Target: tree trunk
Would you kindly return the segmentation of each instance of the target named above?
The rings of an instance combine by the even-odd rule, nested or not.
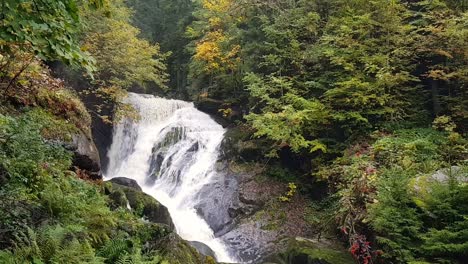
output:
[[[434,115],[437,116],[440,114],[441,110],[440,98],[439,93],[439,84],[438,80],[436,80],[432,79],[430,82],[432,98],[433,110]]]

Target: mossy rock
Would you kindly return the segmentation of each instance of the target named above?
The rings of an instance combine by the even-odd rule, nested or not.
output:
[[[222,145],[223,153],[226,159],[232,160],[233,159],[244,161],[256,161],[260,160],[264,158],[264,154],[268,152],[271,145],[267,140],[261,139],[252,139],[252,132],[241,127],[233,127],[229,128],[225,135]]]
[[[181,238],[175,233],[171,233],[171,234],[161,239],[155,240],[149,243],[149,247],[148,250],[154,250],[159,252],[169,263],[174,264],[214,264],[217,262],[211,257],[202,255],[186,241]]]
[[[127,207],[128,201],[125,193],[122,189],[116,188],[109,192],[109,194],[108,195],[111,201],[110,206],[112,210],[114,210],[120,207],[125,208]]]
[[[166,225],[162,224],[145,222],[143,225],[140,225],[136,228],[131,229],[133,230],[126,230],[130,233],[132,233],[139,237],[142,241],[154,241],[160,239],[162,239],[167,236],[172,234],[174,232]]]
[[[282,253],[276,254],[266,258],[265,264],[313,264],[354,264],[356,263],[350,254],[343,248],[328,241],[322,241],[324,242],[310,240],[301,238],[296,238],[288,240],[288,246],[286,251]]]
[[[111,200],[111,207],[114,208],[120,207],[127,208],[127,205],[138,216],[146,219],[151,222],[164,224],[173,229],[174,227],[171,217],[167,208],[151,196],[141,191],[134,188],[125,186],[111,182],[107,182],[106,185],[106,193]]]
[[[213,257],[200,254],[197,250],[186,241],[181,238],[174,232],[174,226],[167,208],[152,197],[135,188],[126,186],[116,183],[111,181],[105,183],[104,189],[111,201],[110,204],[112,209],[121,208],[125,208],[129,205],[131,209],[136,215],[144,218],[151,222],[144,225],[140,231],[138,229],[139,237],[144,237],[146,242],[144,248],[148,251],[157,251],[167,260],[172,264],[213,264],[217,263]],[[119,183],[123,183],[125,181],[119,181]]]
[[[187,241],[190,245],[196,249],[199,253],[205,256],[209,256],[213,258],[215,257],[215,253],[210,247],[205,244],[201,242],[195,241]]]

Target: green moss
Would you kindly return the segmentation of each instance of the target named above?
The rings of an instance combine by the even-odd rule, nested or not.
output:
[[[214,258],[210,256],[206,256],[204,262],[204,264],[215,264],[217,263]]]
[[[353,259],[346,253],[329,249],[309,248],[300,248],[296,251],[294,250],[290,253],[293,254],[297,254],[299,253],[308,255],[309,260],[323,260],[328,262],[331,264],[338,264],[355,263]]]
[[[125,208],[127,205],[128,201],[124,191],[120,189],[116,189],[116,190],[112,192],[109,195],[110,200],[111,198],[111,204],[113,208],[117,208],[120,207]]]
[[[173,250],[191,255],[195,251],[184,242],[172,243],[170,247],[166,247],[167,243],[161,242],[171,235],[175,235],[167,225],[151,223],[142,220],[126,208],[128,197],[132,197],[143,213],[148,209],[162,208],[158,202],[143,193],[133,193],[128,189],[113,186],[109,183],[104,183],[106,194],[111,195],[108,199],[96,185],[77,178],[76,174],[70,171],[72,155],[54,140],[45,140],[41,132],[45,126],[55,124],[50,122],[50,115],[41,110],[36,109],[16,117],[0,115],[0,209],[0,229],[8,231],[0,233],[1,246],[0,255],[0,263],[30,263],[32,259],[34,263],[125,263],[150,260],[154,263],[166,263],[158,252],[162,249]],[[183,257],[181,261],[168,263],[201,263],[201,261],[187,262]],[[144,247],[151,243],[159,245],[148,250]],[[109,200],[113,203],[109,206]]]
[[[137,216],[144,217],[148,212],[155,211],[159,210],[162,206],[159,202],[152,197],[138,190],[128,187],[113,183],[110,183],[107,187],[109,191],[109,196],[112,200],[115,205],[122,207],[126,207],[128,202],[130,206]],[[109,186],[113,186],[110,189]]]
[[[187,242],[183,240],[175,233],[171,233],[163,238],[150,242],[150,250],[154,249],[159,251],[162,256],[166,259],[172,264],[198,264],[211,263],[207,262],[206,258],[197,252],[196,249],[191,246]]]
[[[351,255],[341,247],[332,243],[329,241],[313,241],[300,238],[288,240],[288,247],[286,251],[268,259],[268,261],[275,263],[300,263],[296,261],[301,261],[301,263],[318,263],[317,261],[321,261],[319,263],[340,264],[355,264],[355,262]]]
[[[44,88],[40,88],[37,92],[36,98],[37,104],[41,106],[52,113],[56,116],[60,117],[70,122],[89,136],[90,136],[91,117],[83,103],[75,93],[69,89],[63,88],[55,90],[48,89]]]

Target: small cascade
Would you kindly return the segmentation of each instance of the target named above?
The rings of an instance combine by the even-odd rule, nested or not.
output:
[[[108,153],[109,165],[106,174],[106,180],[116,177],[124,177],[136,180],[144,192],[152,196],[167,207],[171,215],[178,234],[187,241],[198,241],[208,246],[214,251],[219,262],[237,262],[231,255],[225,243],[220,239],[215,237],[213,231],[204,219],[197,214],[196,206],[209,197],[200,197],[199,191],[213,181],[216,176],[215,165],[219,155],[219,148],[225,132],[221,125],[217,124],[210,116],[197,110],[192,103],[155,97],[150,95],[145,95],[130,93],[125,102],[134,106],[141,116],[138,120],[124,119],[114,129],[113,142]]]

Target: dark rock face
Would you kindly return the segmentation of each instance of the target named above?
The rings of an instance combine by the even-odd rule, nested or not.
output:
[[[112,125],[104,122],[99,116],[92,115],[92,126],[91,124],[92,137],[100,157],[100,166],[104,172],[107,167],[108,162],[107,153],[108,149],[111,145],[112,141]],[[73,70],[61,62],[55,61],[57,62],[49,62],[48,65],[52,71],[52,73],[55,77],[63,79],[67,85],[77,92],[81,92],[88,89],[92,89],[91,83],[85,78],[83,78],[82,73]],[[96,106],[103,106],[101,114],[112,117],[114,105],[105,105],[105,101],[101,98],[92,93],[90,94],[84,93],[81,97],[81,99],[87,108],[96,111]]]
[[[232,227],[233,219],[236,215],[232,213],[238,208],[237,188],[238,186],[236,176],[227,172],[219,171],[216,177],[216,181],[204,186],[199,192],[197,197],[200,202],[196,207],[197,213],[205,219],[217,236],[221,235],[229,231]]]
[[[210,115],[213,119],[224,127],[228,126],[229,122],[222,117],[219,111],[222,107],[223,103],[224,102],[208,98],[195,102],[195,104],[197,109]]]
[[[188,241],[189,244],[196,249],[201,254],[205,256],[210,256],[214,258],[215,258],[215,254],[214,252],[210,247],[203,243],[196,241]]]
[[[96,146],[92,139],[87,138],[83,133],[79,133],[72,136],[74,156],[73,164],[82,169],[86,170],[90,172],[100,172],[100,156]]]
[[[258,143],[250,141],[250,136],[237,128],[227,130],[228,131],[221,147],[222,153],[217,164],[215,180],[202,188],[197,198],[200,202],[196,208],[198,213],[210,226],[214,230],[215,236],[223,240],[233,255],[242,263],[262,263],[267,259],[270,263],[305,264],[330,264],[342,262],[331,262],[324,258],[311,257],[303,252],[289,254],[287,258],[270,259],[266,257],[285,251],[289,247],[283,239],[289,237],[294,237],[300,234],[308,235],[303,230],[307,227],[303,224],[300,198],[290,206],[284,205],[278,205],[274,206],[278,196],[288,190],[285,183],[266,178],[263,174],[263,166],[246,165],[245,161],[259,161],[265,151],[258,147]],[[274,211],[289,209],[288,211]]]
[[[97,148],[93,140],[88,137],[85,133],[81,132],[72,135],[72,139],[71,142],[57,142],[65,147],[64,148],[72,152],[73,152],[73,160],[72,165],[73,167],[85,172],[91,179],[97,180],[102,178],[101,172],[100,161],[100,156]]]
[[[273,244],[278,238],[278,233],[275,231],[261,229],[268,223],[263,223],[261,219],[257,221],[253,221],[250,217],[261,208],[265,201],[263,198],[251,192],[251,188],[244,187],[252,180],[248,176],[239,174],[231,171],[226,161],[221,161],[217,163],[216,173],[216,180],[202,188],[197,198],[200,202],[196,208],[199,215],[203,217],[213,230],[216,237],[220,238],[232,249],[231,254],[236,256],[243,263],[258,263],[264,256],[272,253],[277,247]]]
[[[102,171],[106,172],[105,171],[107,167],[109,161],[107,156],[107,152],[110,147],[112,143],[112,136],[113,130],[111,125],[105,123],[99,118],[93,116],[92,121],[92,134],[101,158],[101,163]]]
[[[92,114],[92,121],[91,126],[92,136],[100,156],[100,164],[102,171],[106,170],[108,163],[107,151],[110,147],[112,143],[112,139],[113,129],[111,124],[105,122],[98,116]],[[106,103],[101,99],[92,94],[90,94],[81,98],[87,108],[96,111],[96,106],[103,105]],[[113,111],[113,105],[107,105],[103,109],[101,114],[108,116],[113,116],[112,109]],[[79,88],[74,88],[78,91],[82,90]]]

